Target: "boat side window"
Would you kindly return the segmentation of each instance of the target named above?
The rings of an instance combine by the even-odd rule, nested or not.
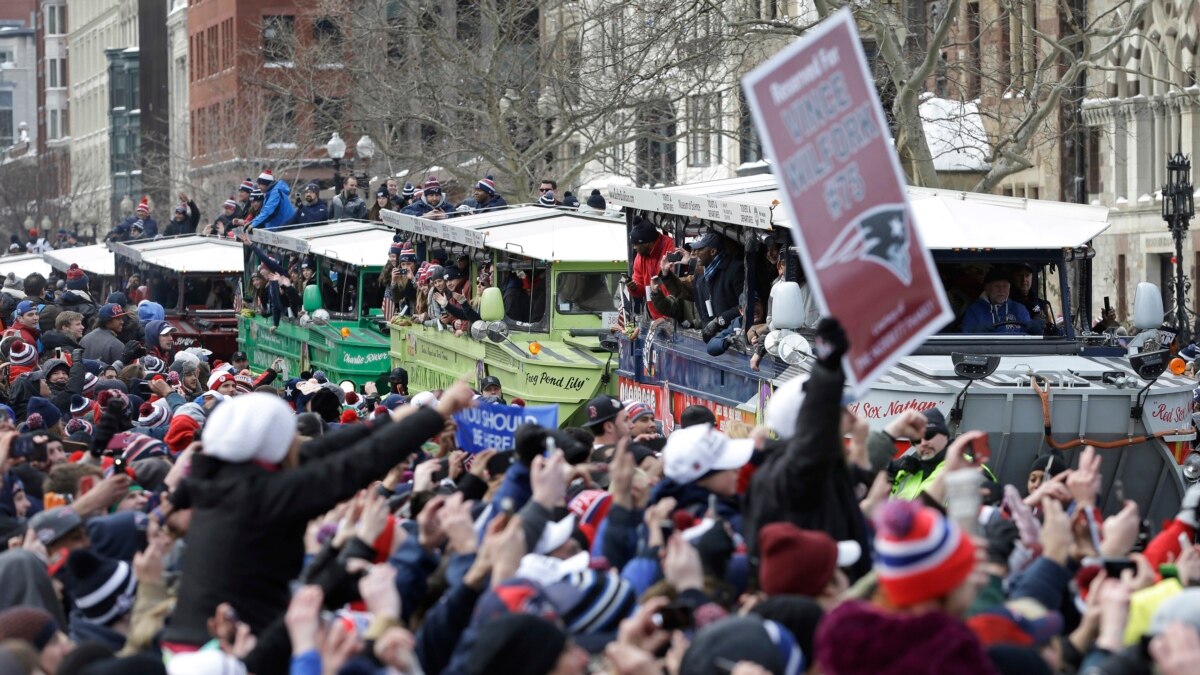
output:
[[[187,309],[206,310],[232,309],[232,288],[223,276],[188,276],[184,277],[184,304]]]
[[[580,314],[609,312],[616,309],[615,296],[617,292],[620,276],[618,272],[559,272],[556,278],[556,306],[561,314]]]
[[[505,310],[505,318],[514,328],[537,330],[542,328],[546,318],[548,287],[547,270],[545,265],[539,265],[530,260],[513,257],[497,265],[495,276],[497,286],[502,292]]]
[[[380,274],[372,271],[360,275],[362,287],[362,300],[360,312],[363,316],[369,315],[372,309],[381,309],[384,295],[386,287],[386,283],[381,283]],[[390,283],[390,275],[386,282]]]

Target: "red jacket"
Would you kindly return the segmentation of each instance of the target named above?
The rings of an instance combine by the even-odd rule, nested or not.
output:
[[[626,285],[631,298],[646,298],[646,286],[650,283],[651,279],[659,274],[662,257],[675,249],[673,238],[661,233],[649,256],[636,255],[633,265],[632,282]],[[647,309],[651,317],[657,319],[663,316],[647,302]]]

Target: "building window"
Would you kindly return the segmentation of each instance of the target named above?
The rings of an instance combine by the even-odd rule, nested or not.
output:
[[[337,98],[319,98],[314,99],[313,120],[313,135],[320,143],[329,138],[331,134],[339,129],[339,123],[343,118],[345,100]]]
[[[978,2],[971,2],[967,4],[968,58],[968,72],[966,77],[968,86],[967,95],[968,100],[980,97],[982,80],[981,63],[981,35],[980,6]]]
[[[749,107],[743,93],[739,91],[739,127],[740,163],[745,164],[757,162],[763,160],[762,144]]]
[[[263,53],[265,61],[269,63],[291,62],[292,58],[294,27],[294,17],[285,15],[270,15],[263,17]]]
[[[637,120],[636,163],[636,182],[640,185],[667,185],[674,184],[676,180],[676,117],[671,105],[663,100],[642,105],[638,112]]]
[[[0,50],[0,65],[7,64],[15,64],[14,55],[13,51],[7,50]]]
[[[0,91],[0,148],[6,148],[14,144],[14,116],[13,91]]]
[[[51,110],[49,113],[49,139],[51,140],[59,138],[59,110]]]
[[[314,18],[313,23],[313,37],[317,47],[325,57],[325,61],[329,63],[341,63],[343,59],[341,54],[342,44],[342,34],[341,25],[337,18],[325,16]]]
[[[53,5],[46,7],[46,16],[47,20],[46,29],[48,35],[58,35],[67,33],[64,15],[65,5]]]
[[[221,68],[219,62],[221,51],[221,45],[219,44],[218,29],[217,25],[206,29],[209,48],[208,51],[208,65],[207,72],[210,74],[216,74]]]
[[[59,79],[58,59],[51,58],[47,60],[49,87],[52,88],[56,88],[60,86]]]
[[[267,124],[264,133],[264,140],[269,145],[286,145],[295,143],[295,107],[291,96],[270,96],[267,100]]]
[[[718,112],[719,108],[719,94],[690,96],[688,100],[688,149],[689,165],[696,167],[710,166],[720,159],[715,148],[717,144],[719,128]]]

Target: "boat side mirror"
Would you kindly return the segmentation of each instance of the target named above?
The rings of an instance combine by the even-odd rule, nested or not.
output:
[[[500,343],[505,341],[508,337],[509,333],[508,326],[502,321],[493,321],[487,325],[486,330],[487,337],[494,343]]]
[[[303,295],[303,309],[310,314],[322,308],[322,299],[319,286],[315,284],[310,284],[304,288]]]
[[[1163,322],[1165,314],[1162,296],[1158,286],[1152,283],[1140,282],[1135,291],[1133,313],[1133,322],[1136,329],[1142,331],[1158,328]]]
[[[801,288],[798,282],[779,282],[771,289],[770,293],[772,312],[772,329],[780,329],[795,330],[804,326],[804,306],[801,296]]]
[[[481,296],[480,305],[480,315],[483,320],[489,322],[501,321],[505,315],[503,299],[503,295],[499,288],[493,287],[489,287],[484,290]]]

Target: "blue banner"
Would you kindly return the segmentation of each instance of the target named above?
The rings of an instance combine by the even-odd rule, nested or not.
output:
[[[476,453],[489,448],[508,450],[514,447],[516,430],[523,424],[530,422],[549,428],[558,428],[558,405],[553,405],[524,407],[498,404],[482,404],[454,415],[457,428],[456,437],[459,448],[470,453]]]

